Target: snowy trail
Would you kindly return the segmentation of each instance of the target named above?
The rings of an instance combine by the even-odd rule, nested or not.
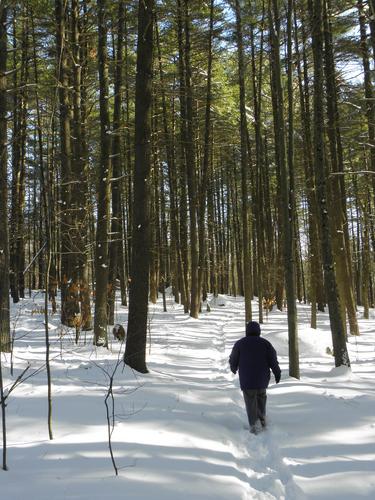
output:
[[[114,454],[120,475],[116,478],[109,458],[104,400],[108,384],[103,370],[112,371],[119,353],[120,344],[113,342],[108,350],[85,345],[74,346],[72,334],[61,330],[58,317],[51,317],[51,348],[53,387],[53,441],[48,440],[46,420],[46,378],[43,370],[12,393],[7,409],[8,420],[8,472],[0,472],[0,495],[11,500],[101,500],[106,497],[112,500],[229,500],[337,500],[375,499],[375,316],[369,321],[360,320],[361,337],[349,340],[352,373],[333,368],[333,358],[325,353],[330,341],[328,315],[321,315],[317,332],[308,328],[308,308],[300,305],[300,332],[301,381],[287,376],[287,328],[285,312],[273,312],[261,331],[276,347],[283,371],[281,384],[270,384],[267,406],[270,424],[266,432],[253,437],[246,428],[247,419],[238,379],[229,372],[228,357],[233,344],[244,332],[244,306],[242,298],[223,297],[197,320],[189,317],[169,299],[167,313],[163,313],[161,303],[150,307],[150,333],[151,349],[148,355],[149,375],[134,374],[128,367],[117,371],[114,388],[116,423],[112,438]],[[15,378],[24,368],[27,361],[36,369],[44,363],[43,315],[31,312],[41,307],[42,296],[37,296],[34,301],[22,303],[22,312],[13,314],[18,318],[15,357]],[[119,307],[116,320],[126,325],[127,310]],[[5,378],[10,384],[9,370],[5,369]]]
[[[135,377],[128,368],[118,375],[115,388],[116,426],[112,437],[115,459],[121,473],[115,482],[108,451],[104,404],[105,382],[98,366],[109,370],[115,359],[118,345],[114,343],[112,361],[108,359],[108,351],[99,350],[93,353],[90,345],[71,352],[69,360],[59,356],[60,343],[56,337],[52,347],[54,384],[53,391],[54,441],[47,442],[45,423],[45,382],[43,374],[32,384],[23,386],[13,400],[10,431],[10,468],[7,487],[8,497],[14,500],[24,500],[27,486],[33,500],[97,499],[109,496],[114,500],[126,498],[148,500],[156,495],[162,500],[207,500],[211,499],[268,500],[288,498],[285,476],[275,455],[271,457],[268,442],[261,437],[250,436],[245,428],[246,418],[240,391],[228,367],[228,352],[243,330],[243,304],[233,299],[224,308],[217,307],[197,320],[185,316],[179,306],[163,314],[159,307],[150,310],[151,326],[151,350],[148,375]],[[38,360],[44,356],[37,327],[33,338],[17,353],[21,357],[32,351]],[[17,481],[17,472],[25,462],[29,467],[22,471],[23,482]],[[26,422],[31,434],[25,439],[22,429]],[[29,414],[28,421],[23,416],[25,410]]]
[[[304,495],[301,489],[297,486],[291,473],[288,467],[284,462],[277,443],[277,432],[271,424],[266,431],[254,436],[249,433],[246,425],[247,419],[243,400],[242,393],[239,389],[238,379],[236,379],[236,389],[231,391],[231,397],[234,405],[238,407],[245,425],[245,430],[241,433],[240,442],[237,441],[237,447],[242,448],[241,442],[245,441],[245,456],[240,467],[244,469],[249,479],[249,484],[256,490],[265,494],[264,498],[274,498],[279,499],[283,498],[291,500],[304,500]],[[237,314],[227,322],[223,324],[223,338],[228,338],[227,345],[228,343],[227,352],[224,358],[225,368],[228,372],[228,354],[233,344],[233,333],[240,332],[240,337],[243,329],[243,318],[239,318]],[[272,398],[268,403],[268,407],[272,406]]]
[[[189,321],[194,323],[198,320],[189,320],[185,325],[194,347],[190,352],[190,363],[193,368],[186,377],[180,368],[177,359],[181,359],[181,352],[184,348],[186,336],[180,324],[178,335],[183,337],[181,345],[176,351],[176,360],[175,383],[179,391],[178,403],[172,413],[177,419],[169,423],[170,426],[182,426],[190,429],[190,440],[198,444],[199,438],[196,429],[211,437],[212,441],[209,445],[200,468],[204,468],[215,462],[215,453],[218,446],[222,452],[223,458],[232,468],[218,474],[213,470],[207,476],[212,478],[211,490],[213,494],[207,496],[202,491],[202,497],[194,493],[194,498],[227,498],[233,491],[233,480],[237,479],[236,498],[251,499],[302,499],[303,495],[294,482],[291,474],[283,463],[270,430],[259,436],[251,436],[246,428],[247,419],[237,378],[233,381],[233,377],[229,371],[228,356],[234,341],[242,335],[244,322],[242,304],[236,311],[236,304],[233,300],[220,314],[215,322],[216,311],[210,312],[209,343],[202,333],[208,318],[202,318],[200,327],[189,330]],[[217,489],[216,477],[224,472],[225,485]],[[199,403],[199,413],[195,412],[194,406]],[[193,498],[188,490],[186,498]],[[181,423],[179,417],[184,418]]]

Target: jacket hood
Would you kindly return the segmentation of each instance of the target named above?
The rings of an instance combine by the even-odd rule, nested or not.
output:
[[[247,324],[246,329],[246,336],[260,336],[261,331],[259,323],[255,321],[251,321]]]

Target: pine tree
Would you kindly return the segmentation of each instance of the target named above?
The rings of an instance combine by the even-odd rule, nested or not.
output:
[[[133,218],[132,241],[132,258],[130,275],[129,310],[125,357],[125,363],[134,369],[142,373],[147,373],[146,358],[147,321],[149,282],[149,270],[150,256],[149,252],[150,238],[150,181],[151,159],[151,121],[152,83],[154,4],[154,0],[147,0],[139,2],[138,13],[137,70],[136,77],[135,118],[135,153],[134,182]]]
[[[0,352],[10,352],[10,346],[9,285],[9,241],[7,199],[7,98],[7,80],[6,76],[7,66],[7,9],[4,5],[0,5]]]

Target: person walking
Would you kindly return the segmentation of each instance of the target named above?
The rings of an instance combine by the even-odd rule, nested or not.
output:
[[[281,370],[278,363],[276,351],[270,342],[264,338],[260,337],[261,331],[259,323],[251,320],[246,327],[246,336],[237,341],[234,345],[229,358],[230,369],[235,375],[239,369],[240,386],[243,393],[249,424],[251,433],[257,434],[261,429],[266,427],[266,405],[267,397],[266,390],[270,381],[270,369],[273,373],[277,384],[281,377]]]

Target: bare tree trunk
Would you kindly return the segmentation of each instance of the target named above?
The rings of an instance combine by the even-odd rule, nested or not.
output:
[[[218,288],[217,265],[217,246],[215,236],[216,233],[215,228],[215,218],[214,201],[214,197],[213,180],[209,184],[207,191],[207,220],[208,228],[209,250],[210,276],[210,289],[215,297],[218,295]],[[212,165],[212,169],[214,172],[213,163]]]
[[[70,117],[71,109],[69,91],[68,58],[66,44],[67,38],[66,15],[67,4],[62,0],[55,0],[56,36],[57,73],[60,119],[60,156],[61,172],[60,195],[61,199],[60,228],[61,254],[61,323],[71,327],[75,326],[74,319],[79,312],[78,293],[71,279],[73,270],[73,258],[72,247],[70,243],[70,232],[72,228],[71,193],[72,169],[72,148],[71,139],[72,135]]]
[[[243,266],[243,281],[245,301],[245,322],[251,321],[252,315],[252,308],[251,304],[252,292],[251,259],[251,252],[249,234],[248,209],[248,181],[249,159],[249,153],[247,143],[248,130],[247,129],[246,107],[245,86],[245,74],[244,55],[242,25],[241,12],[239,0],[235,0],[236,27],[236,31],[238,58],[238,74],[240,93],[240,125],[241,147],[241,183],[242,205],[242,244]]]
[[[166,214],[166,207],[165,184],[163,166],[158,160],[159,178],[159,184],[158,188],[160,191],[160,212],[161,216],[160,227],[160,283],[163,302],[163,311],[167,313],[166,292],[166,288],[169,282],[169,278],[171,274],[168,263],[170,255],[169,253],[168,236],[168,230]]]
[[[159,274],[160,270],[160,212],[159,199],[160,195],[158,182],[159,178],[158,152],[156,148],[157,139],[153,142],[152,165],[150,180],[150,237],[150,268],[149,273],[150,277],[149,290],[149,296],[151,303],[156,304],[158,297]],[[156,119],[153,119],[152,130],[157,130],[157,123]]]
[[[205,119],[204,140],[204,146],[202,172],[201,176],[199,194],[198,234],[199,250],[198,279],[198,298],[202,296],[203,281],[206,270],[206,254],[207,252],[205,234],[205,225],[204,223],[206,211],[206,199],[207,187],[209,179],[209,169],[211,138],[211,128],[212,74],[212,43],[214,23],[213,15],[214,11],[214,0],[210,0],[210,15],[208,39],[208,57],[207,82]]]
[[[72,62],[72,156],[71,168],[74,181],[71,186],[71,221],[70,236],[72,272],[69,282],[66,307],[69,317],[68,322],[74,325],[76,330],[76,342],[78,342],[81,328],[85,330],[91,329],[91,318],[89,288],[87,273],[87,251],[86,247],[88,226],[88,197],[86,176],[87,172],[86,146],[83,121],[85,117],[82,112],[85,108],[82,104],[83,72],[82,50],[81,19],[78,0],[71,0],[71,42],[70,55]]]
[[[151,163],[151,121],[153,48],[154,0],[145,0],[139,3],[138,14],[137,68],[136,81],[135,126],[135,153],[133,223],[132,254],[129,301],[129,311],[125,358],[125,363],[134,369],[142,373],[147,373],[146,358],[147,322],[149,282],[149,265],[150,257],[149,253],[150,237],[149,190]]]
[[[21,56],[19,76],[19,81],[17,78],[17,70],[14,74],[14,97],[12,155],[12,205],[11,216],[12,234],[10,240],[10,265],[11,291],[13,302],[18,302],[20,298],[24,298],[24,276],[23,272],[25,268],[25,232],[24,223],[26,162],[27,114],[27,98],[26,91],[28,80],[28,57],[29,45],[28,41],[29,35],[29,22],[26,10],[26,6],[23,5],[21,13],[21,34],[17,33],[16,26],[16,19],[14,19],[14,38],[20,37],[21,41]],[[15,64],[17,61],[17,53],[15,53],[14,58]],[[16,49],[16,40],[14,44]]]
[[[186,138],[187,134],[186,127],[187,118],[186,105],[186,86],[183,32],[183,14],[181,4],[181,0],[177,0],[177,31],[179,51],[178,63],[179,71],[179,81],[180,121],[180,161],[179,192],[180,208],[179,212],[180,232],[179,236],[181,257],[180,262],[181,269],[179,270],[181,283],[181,301],[184,306],[184,313],[189,312],[190,307],[188,277],[189,261],[187,218],[187,191],[186,187],[187,179]]]
[[[368,128],[369,153],[370,161],[370,168],[373,173],[371,177],[372,181],[373,195],[373,199],[375,204],[375,110],[373,86],[371,78],[371,72],[367,39],[367,35],[363,0],[358,0],[357,5],[359,14],[360,36],[360,45],[362,56],[362,60],[364,72],[365,104]],[[371,7],[374,8],[374,3]]]
[[[124,92],[125,103],[124,116],[125,128],[124,139],[125,151],[124,158],[125,172],[127,179],[122,185],[121,211],[122,215],[122,230],[123,238],[122,247],[123,251],[120,255],[121,265],[120,282],[121,280],[121,301],[122,305],[127,305],[127,297],[129,280],[129,273],[131,257],[131,238],[132,216],[132,160],[130,110],[129,77],[129,45],[128,22],[128,7],[125,3],[124,14]]]
[[[94,340],[95,345],[108,345],[107,325],[108,321],[107,309],[108,295],[108,266],[109,262],[108,247],[108,239],[110,212],[110,181],[112,176],[111,151],[111,129],[108,100],[108,71],[106,42],[107,38],[107,0],[97,0],[98,14],[98,61],[100,92],[99,100],[100,106],[100,164],[98,170],[98,197],[95,263],[95,276],[96,280],[95,295]]]
[[[190,254],[191,258],[190,267],[191,288],[190,305],[190,316],[194,318],[198,318],[200,302],[198,278],[199,255],[197,227],[197,211],[198,207],[196,165],[196,158],[193,115],[193,99],[191,59],[190,17],[188,4],[188,0],[184,0],[184,10],[183,8],[185,40],[184,51],[185,73],[186,107],[186,160],[190,223]]]
[[[346,339],[344,334],[343,321],[341,314],[334,267],[327,201],[326,171],[322,123],[324,123],[323,57],[323,33],[322,0],[309,0],[309,6],[312,23],[312,41],[314,64],[314,167],[316,179],[316,184],[322,239],[322,249],[324,273],[324,281],[329,312],[335,361],[336,366],[346,365],[350,367],[350,361],[346,346]]]
[[[81,147],[82,159],[81,165],[83,170],[80,177],[84,181],[81,188],[82,196],[85,201],[84,206],[84,211],[81,211],[82,237],[81,246],[81,273],[80,290],[81,324],[81,330],[85,331],[92,330],[93,326],[92,322],[90,277],[89,251],[90,207],[89,191],[86,180],[89,176],[88,148],[87,139],[87,76],[88,72],[87,67],[88,42],[87,38],[89,20],[88,15],[87,0],[82,0],[83,13],[79,18],[79,26],[81,33],[79,40],[79,52],[80,68],[78,72],[80,83],[80,98],[79,102],[81,119],[80,126]]]
[[[0,357],[2,352],[10,352],[10,322],[9,299],[9,240],[8,221],[7,198],[7,118],[7,80],[6,76],[7,66],[7,9],[4,5],[0,5]]]
[[[295,17],[295,27],[294,31],[297,63],[300,105],[302,126],[302,136],[304,152],[303,159],[303,164],[304,168],[308,209],[309,257],[309,290],[308,297],[311,303],[311,315],[310,326],[315,329],[317,325],[317,311],[318,293],[322,286],[323,280],[319,244],[317,205],[315,193],[315,185],[313,168],[312,147],[310,105],[310,97],[308,89],[307,61],[304,61],[304,74],[302,73],[301,62],[301,57],[299,49],[297,22]],[[305,44],[305,29],[302,25],[302,43]],[[305,50],[303,55],[305,60]],[[320,308],[324,307],[321,303]]]
[[[158,26],[155,19],[155,31],[158,57],[160,81],[161,88],[162,112],[163,127],[167,166],[170,204],[170,214],[171,236],[170,252],[171,266],[171,273],[172,287],[175,298],[175,302],[179,303],[180,290],[178,284],[183,276],[181,272],[179,281],[179,269],[181,269],[181,256],[179,235],[178,226],[178,213],[176,195],[176,189],[175,162],[172,139],[168,123],[166,98],[165,93],[164,79]]]
[[[271,66],[272,90],[275,94],[273,101],[273,109],[275,136],[276,160],[279,166],[280,193],[282,201],[282,238],[284,262],[284,274],[287,303],[289,351],[289,375],[299,379],[299,356],[297,326],[297,318],[295,284],[295,246],[293,241],[294,223],[293,204],[293,194],[290,189],[290,180],[293,176],[294,149],[293,140],[293,122],[292,63],[292,56],[291,52],[292,42],[291,36],[292,30],[292,5],[291,0],[288,1],[288,107],[289,111],[288,118],[288,168],[286,161],[284,115],[283,110],[284,106],[283,93],[281,81],[281,72],[279,46],[279,39],[280,21],[277,0],[273,0],[273,6],[269,10],[271,49]]]
[[[367,192],[367,201],[362,204],[363,223],[362,224],[362,293],[362,299],[364,311],[362,316],[366,319],[369,319],[369,309],[370,305],[369,294],[370,288],[371,266],[370,254],[369,235],[369,225],[370,203],[370,199],[369,192]]]
[[[114,101],[113,124],[112,159],[113,180],[112,183],[112,208],[111,231],[110,254],[109,283],[108,311],[109,315],[108,320],[108,324],[114,324],[114,318],[116,291],[116,283],[120,268],[119,264],[123,261],[122,231],[121,190],[122,177],[123,171],[121,145],[121,113],[122,93],[123,77],[122,79],[123,53],[124,1],[120,0],[118,7],[117,43],[115,57],[115,81],[114,90],[115,96]]]
[[[331,195],[331,214],[333,229],[333,247],[337,273],[336,273],[343,319],[345,324],[346,311],[348,316],[351,335],[359,335],[353,289],[352,278],[350,268],[351,263],[350,256],[350,250],[347,246],[345,234],[347,224],[346,207],[346,197],[345,186],[341,175],[344,171],[341,136],[336,86],[336,72],[334,58],[331,25],[328,11],[329,7],[328,0],[324,0],[323,16],[324,20],[325,50],[325,66],[327,97],[328,137],[332,174],[329,186]]]
[[[263,298],[270,298],[271,294],[266,285],[267,279],[267,275],[270,271],[269,265],[266,264],[267,258],[267,253],[265,239],[265,229],[267,225],[264,210],[264,199],[263,192],[265,188],[264,169],[264,162],[261,113],[262,105],[262,95],[261,91],[263,74],[263,52],[264,32],[263,28],[264,18],[264,9],[263,7],[262,18],[262,28],[260,36],[259,59],[259,65],[257,70],[256,59],[256,52],[254,30],[254,23],[250,27],[251,51],[252,80],[254,111],[255,144],[256,156],[256,170],[254,186],[253,203],[253,215],[255,220],[256,234],[256,239],[254,247],[256,249],[257,281],[258,313],[259,323],[263,323]]]

